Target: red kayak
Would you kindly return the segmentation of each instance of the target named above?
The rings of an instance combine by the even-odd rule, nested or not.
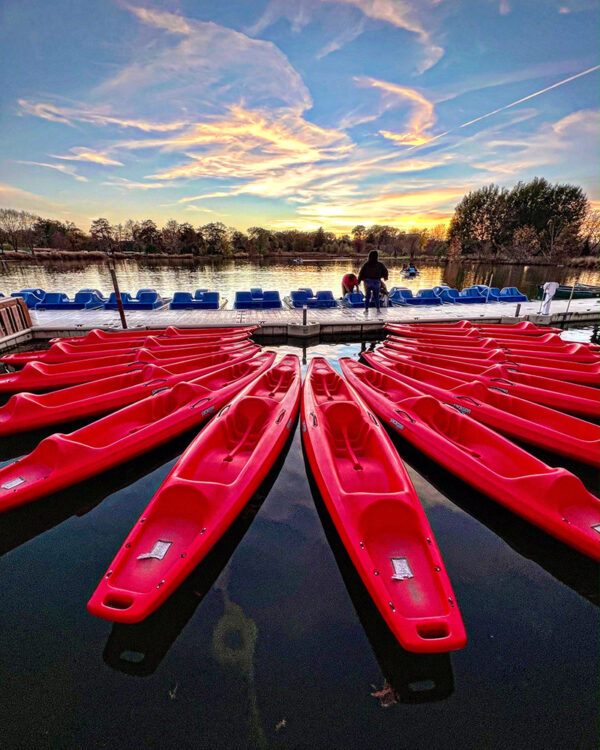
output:
[[[162,336],[171,337],[183,335],[198,336],[206,335],[211,336],[215,334],[224,335],[242,333],[250,334],[261,326],[255,325],[253,326],[229,327],[216,327],[182,329],[170,326],[165,329],[129,329],[113,331],[105,331],[101,329],[93,329],[83,336],[50,339],[50,343],[64,343],[85,344],[116,341],[127,339],[143,339],[148,336]]]
[[[525,372],[581,384],[594,385],[598,383],[600,375],[600,365],[594,364],[554,360],[549,357],[524,357],[519,354],[512,354],[499,350],[477,350],[469,351],[465,348],[433,346],[421,346],[417,347],[405,346],[386,340],[385,345],[404,354],[426,354],[486,363],[490,366],[498,363],[515,365]]]
[[[139,622],[160,606],[195,568],[229,527],[253,495],[273,465],[291,433],[299,405],[301,378],[299,359],[294,355],[287,355],[250,385],[216,416],[188,447],[164,481],[127,538],[88,603],[88,609],[91,614],[113,621],[129,623]]]
[[[393,428],[425,454],[461,479],[553,536],[594,559],[600,560],[600,501],[588,491],[577,477],[562,468],[552,468],[497,433],[430,396],[424,396],[406,383],[361,365],[348,358],[341,358],[340,365],[349,381],[385,423]]]
[[[12,393],[20,391],[47,391],[129,372],[135,369],[140,369],[146,364],[160,364],[161,366],[177,362],[193,360],[198,363],[197,367],[218,364],[224,366],[227,362],[226,356],[234,352],[258,351],[260,347],[249,342],[241,342],[231,346],[220,347],[219,352],[195,354],[195,348],[184,348],[176,354],[169,353],[168,356],[159,356],[159,353],[141,349],[134,356],[128,355],[119,362],[116,357],[104,360],[103,366],[99,366],[100,360],[69,362],[55,365],[35,362],[27,363],[22,370],[0,375],[0,393]]]
[[[462,620],[438,547],[413,485],[386,432],[357,395],[323,358],[317,357],[310,362],[304,383],[302,401],[302,432],[307,455],[322,496],[346,550],[383,618],[402,646],[409,651],[427,653],[455,650],[465,646],[466,637]]]
[[[410,385],[420,391],[431,395],[506,435],[572,459],[600,467],[600,427],[593,423],[508,394],[495,387],[491,388],[481,382],[453,377],[440,369],[417,365],[394,359],[391,351],[391,358],[375,353],[363,353],[364,359],[374,368]]]
[[[140,369],[40,395],[21,393],[13,395],[5,405],[0,408],[0,436],[27,431],[107,413],[143,399],[150,395],[183,381],[193,382],[196,378],[231,364],[244,361],[255,355],[258,347],[251,347],[228,353],[219,362],[198,367],[198,359],[186,360],[163,366],[155,365],[145,365]]]
[[[488,386],[540,404],[572,413],[581,416],[600,418],[600,389],[557,380],[549,377],[527,374],[513,365],[480,363],[474,360],[463,360],[423,354],[402,354],[394,350],[396,355],[392,358],[425,366],[445,372],[451,376],[471,381],[476,380],[486,383]],[[381,349],[379,351],[390,356],[392,352]]]
[[[0,511],[5,511],[67,487],[144,453],[205,421],[273,363],[275,356],[274,352],[266,352],[238,365],[233,365],[199,378],[196,383],[179,383],[174,387],[126,407],[67,435],[58,433],[45,438],[30,454],[0,469]]]
[[[421,329],[427,331],[439,330],[445,333],[450,333],[455,332],[459,335],[464,332],[477,331],[482,331],[489,335],[497,335],[502,333],[532,336],[537,336],[549,333],[562,333],[560,328],[537,326],[529,321],[524,321],[514,324],[488,324],[463,320],[455,323],[443,324],[410,324],[410,328]],[[402,329],[406,324],[390,324],[385,324],[385,329],[394,332],[398,329]]]
[[[473,353],[490,350],[497,350],[501,349],[508,354],[531,357],[548,358],[554,360],[566,360],[574,362],[597,364],[599,360],[598,355],[583,344],[565,344],[561,346],[536,345],[536,349],[530,349],[532,342],[520,343],[509,343],[489,338],[481,339],[470,338],[466,340],[457,341],[456,338],[442,337],[429,337],[425,339],[388,336],[386,341],[399,345],[421,348],[436,346],[447,347],[454,347],[457,351]]]
[[[555,351],[562,350],[572,352],[582,351],[595,352],[600,349],[597,345],[589,343],[579,343],[567,341],[555,334],[545,334],[534,339],[530,336],[523,336],[503,334],[494,336],[485,335],[475,329],[468,329],[469,333],[458,336],[454,334],[449,336],[440,332],[429,332],[417,331],[408,323],[399,331],[400,325],[393,331],[392,340],[401,341],[405,338],[411,339],[425,343],[435,343],[474,346],[485,345],[481,342],[492,342],[494,347],[510,347],[526,349],[544,350]]]
[[[204,347],[236,342],[248,339],[247,334],[234,334],[226,336],[183,337],[164,338],[148,337],[138,342],[129,340],[121,342],[113,342],[108,346],[102,345],[78,346],[70,344],[53,344],[48,350],[37,350],[6,355],[0,358],[5,364],[16,366],[24,364],[30,361],[37,361],[52,364],[85,359],[112,356],[117,356],[128,353],[133,354],[141,348],[154,350],[175,351],[182,347]]]

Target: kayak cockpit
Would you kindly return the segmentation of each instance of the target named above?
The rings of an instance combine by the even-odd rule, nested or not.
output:
[[[366,508],[359,521],[359,528],[365,549],[371,560],[373,569],[378,571],[379,580],[383,583],[388,591],[396,609],[405,617],[439,617],[448,613],[450,606],[442,588],[439,575],[431,564],[431,554],[418,515],[410,504],[391,499],[381,499]],[[427,638],[444,637],[449,634],[447,623],[437,622],[435,632],[425,629],[421,636]]]

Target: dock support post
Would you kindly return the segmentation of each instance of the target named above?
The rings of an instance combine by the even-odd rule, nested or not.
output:
[[[114,263],[114,259],[110,258],[108,260],[108,267],[111,278],[116,296],[117,304],[123,329],[127,329],[127,324],[124,310],[120,294],[118,282]]]
[[[305,304],[302,309],[303,313],[302,314],[302,325],[305,326],[307,325],[307,307]]]
[[[518,318],[520,314],[521,304],[522,303],[518,303],[516,307],[515,316],[516,317]]]

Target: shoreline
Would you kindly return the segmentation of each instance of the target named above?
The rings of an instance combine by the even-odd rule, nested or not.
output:
[[[258,256],[242,253],[229,256],[217,255],[194,255],[190,254],[172,255],[166,254],[118,253],[111,255],[97,251],[80,251],[76,252],[40,249],[33,255],[27,252],[6,251],[0,254],[0,263],[26,263],[39,265],[56,262],[71,262],[94,261],[101,262],[131,260],[139,263],[186,264],[243,260],[259,264],[263,261],[279,260],[292,262],[300,256],[290,253],[272,253]],[[421,256],[412,260],[422,266],[470,263],[476,263],[494,266],[500,265],[538,266],[563,268],[567,267],[591,270],[597,269],[599,265],[598,258],[594,256],[571,259],[568,263],[563,263],[535,258],[520,259],[510,259],[505,257],[471,256],[463,256],[456,260],[426,256]],[[341,261],[349,260],[353,261],[365,259],[365,252],[340,255],[325,255],[317,253],[307,253],[302,256],[303,263],[296,265],[300,266],[305,263]],[[384,261],[410,261],[410,255],[388,255],[380,252],[380,259]]]

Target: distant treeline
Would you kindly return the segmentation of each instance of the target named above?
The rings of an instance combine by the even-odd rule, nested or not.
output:
[[[427,229],[413,229],[407,232],[389,225],[355,226],[349,234],[338,236],[321,228],[310,232],[291,229],[275,231],[261,227],[252,227],[243,232],[216,222],[197,227],[171,219],[161,229],[150,219],[113,225],[105,218],[94,219],[87,234],[71,222],[63,222],[12,209],[0,209],[0,245],[3,251],[28,251],[35,256],[36,249],[47,249],[58,252],[116,254],[137,253],[145,255],[245,257],[287,253],[296,256],[342,256],[355,253],[362,254],[375,248],[388,257],[455,259],[459,257],[549,261],[567,255],[572,258],[595,254],[598,249],[598,214],[591,211],[589,203],[581,188],[568,185],[551,185],[545,180],[537,178],[529,183],[518,183],[511,191],[491,185],[467,194],[457,206],[448,231],[443,224]]]
[[[600,220],[598,212],[593,210],[583,190],[574,185],[553,185],[543,178],[536,178],[527,183],[519,182],[510,190],[492,184],[467,194],[456,207],[448,232],[450,259],[461,255],[511,259],[515,261],[556,261],[598,255]]]

